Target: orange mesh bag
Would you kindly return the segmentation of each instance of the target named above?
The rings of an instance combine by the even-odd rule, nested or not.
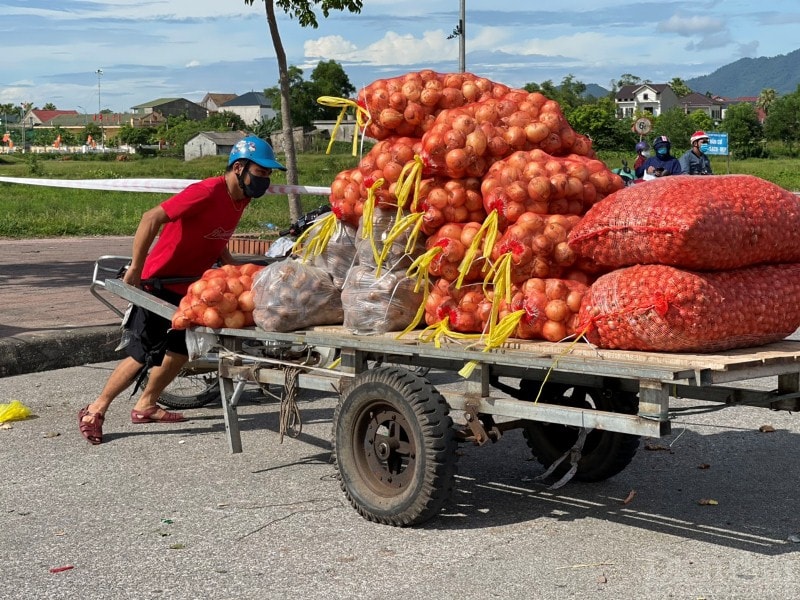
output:
[[[761,263],[787,263],[800,261],[800,198],[774,184],[750,175],[723,175],[706,177],[674,176],[661,178],[619,190],[591,208],[578,225],[570,233],[569,244],[578,254],[589,258],[599,265],[612,268],[638,264],[664,264],[696,270],[723,270]]]
[[[492,248],[491,257],[493,261],[497,261],[505,255],[509,255],[511,264],[511,280],[516,283],[520,283],[532,277],[541,278],[558,277],[575,262],[576,255],[566,242],[569,232],[581,218],[576,215],[542,215],[530,212],[521,213],[518,220],[508,228]]]
[[[450,109],[505,93],[510,89],[506,86],[469,73],[439,73],[428,69],[391,78],[376,80],[358,92],[357,103],[366,109],[370,116],[364,134],[379,141],[394,136],[420,137],[432,126],[435,116],[443,110]]]
[[[386,205],[398,205],[398,199],[396,193],[397,183],[405,165],[413,160],[414,156],[420,152],[421,148],[420,140],[416,138],[404,137],[391,137],[378,142],[370,150],[359,162],[358,169],[362,175],[364,188],[371,188],[379,179],[384,182],[374,190],[376,203]],[[366,190],[361,190],[362,195],[366,196]]]
[[[363,175],[358,168],[341,171],[336,176],[331,185],[331,192],[329,196],[329,201],[333,212],[339,220],[354,226],[358,226],[360,218],[363,212],[363,205],[367,195],[363,183]]]
[[[514,223],[522,212],[532,212],[540,214],[565,214],[582,215],[599,200],[622,188],[624,184],[620,176],[611,172],[602,161],[574,154],[564,157],[553,156],[541,150],[536,149],[529,151],[520,151],[492,164],[480,184],[486,213],[497,210],[501,227]]]
[[[444,225],[426,240],[426,250],[435,252],[428,266],[428,273],[434,277],[441,277],[453,283],[459,278],[462,262],[473,239],[481,226],[477,221],[463,224],[457,223],[449,223]],[[465,270],[463,282],[479,282],[483,277],[483,271],[485,260],[481,257],[477,257]]]
[[[482,222],[486,217],[480,192],[481,181],[477,178],[457,179],[450,179],[438,177],[421,180],[419,195],[416,209],[423,214],[421,229],[424,234],[430,235],[436,232],[439,228],[448,223]]]
[[[439,278],[433,282],[425,304],[425,320],[428,325],[433,325],[442,321],[447,317],[450,330],[465,333],[481,333],[488,322],[491,304],[484,294],[481,285],[470,285],[460,288],[456,288],[455,284],[447,280]]]
[[[585,297],[579,315],[579,323],[591,324],[586,339],[602,348],[636,350],[687,352],[709,352],[760,345],[781,340],[800,327],[800,304],[794,300],[800,293],[800,263],[776,265],[763,265],[716,272],[694,272],[663,265],[640,265],[616,270],[597,279]]]
[[[556,343],[581,332],[576,331],[579,313],[583,299],[589,288],[586,284],[572,280],[552,278],[531,278],[520,286],[521,303],[520,308],[525,309],[525,314],[521,319],[514,336],[524,339],[542,339]]]

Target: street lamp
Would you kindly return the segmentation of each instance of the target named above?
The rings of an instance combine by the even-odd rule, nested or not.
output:
[[[97,69],[96,72],[97,77],[98,95],[98,118],[100,119],[101,137],[101,145],[105,148],[104,137],[104,131],[102,119],[101,108],[101,78],[103,74],[103,69]]]
[[[466,25],[465,12],[465,0],[460,0],[460,9],[459,22],[451,34],[447,36],[447,39],[459,38],[459,70],[462,74],[466,70],[465,57],[465,29]]]

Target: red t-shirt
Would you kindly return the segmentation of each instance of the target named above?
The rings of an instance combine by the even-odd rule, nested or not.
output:
[[[199,279],[205,270],[211,267],[221,254],[235,230],[249,201],[245,200],[235,205],[228,192],[224,177],[217,176],[193,184],[161,204],[170,220],[163,228],[146,259],[141,278],[170,278],[183,277]],[[185,294],[190,283],[168,284],[164,286],[180,294]]]

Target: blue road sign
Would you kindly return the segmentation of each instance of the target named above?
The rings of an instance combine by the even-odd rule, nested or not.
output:
[[[709,149],[705,154],[712,155],[729,155],[728,137],[728,133],[720,133],[708,132],[709,142]]]

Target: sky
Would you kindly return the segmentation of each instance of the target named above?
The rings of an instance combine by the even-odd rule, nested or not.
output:
[[[318,12],[319,28],[304,28],[277,8],[280,33],[289,64],[302,68],[306,80],[319,61],[337,60],[357,89],[377,79],[425,69],[451,73],[459,71],[459,38],[450,36],[458,23],[461,4],[465,4],[465,70],[514,87],[550,80],[557,84],[570,74],[578,81],[609,87],[625,73],[656,83],[705,75],[742,57],[778,56],[799,49],[800,1],[772,0],[768,3],[739,0],[653,2],[618,0],[571,0],[565,5],[529,0],[364,0],[361,14],[334,12],[326,19]],[[243,93],[278,86],[277,64],[262,0],[249,6],[241,0],[0,0],[0,32],[3,41],[0,68],[0,104],[30,102],[39,107],[49,102],[60,108],[89,113],[105,110],[128,112],[136,105],[164,97],[182,97],[199,103],[206,93]]]

